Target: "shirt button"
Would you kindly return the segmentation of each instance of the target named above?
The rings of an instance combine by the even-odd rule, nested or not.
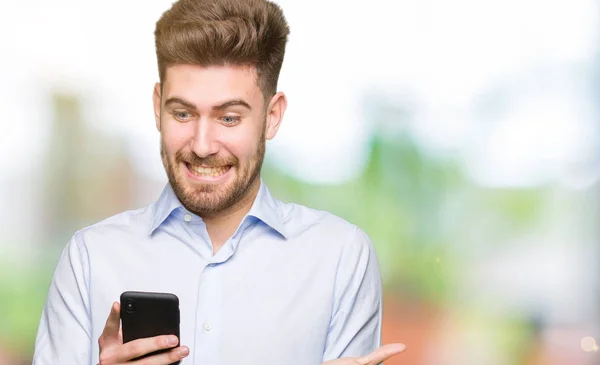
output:
[[[209,323],[205,323],[204,326],[205,331],[211,331],[212,328],[210,324]]]
[[[184,217],[184,221],[189,223],[190,221],[191,223],[192,218],[190,214],[185,214]]]

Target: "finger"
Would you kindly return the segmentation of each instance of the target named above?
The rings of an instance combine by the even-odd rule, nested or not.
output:
[[[120,303],[116,302],[112,304],[111,310],[106,322],[103,332],[101,336],[106,343],[118,342],[119,338],[120,320]]]
[[[406,345],[399,343],[389,344],[382,346],[367,356],[361,357],[357,359],[358,363],[362,365],[376,365],[398,354],[406,349]]]
[[[163,353],[155,355],[142,359],[135,361],[130,364],[134,365],[167,365],[175,363],[189,355],[189,350],[186,346],[181,346]]]
[[[172,335],[165,335],[161,336],[158,336],[147,338],[138,339],[127,343],[122,346],[116,359],[120,362],[125,362],[156,351],[174,347],[178,345],[178,340],[176,336]],[[169,362],[164,364],[170,364]]]

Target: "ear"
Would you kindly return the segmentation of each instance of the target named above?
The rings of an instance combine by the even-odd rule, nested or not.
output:
[[[160,119],[161,103],[161,84],[157,82],[155,85],[153,95],[153,103],[155,119],[156,127],[159,132],[161,131]]]
[[[285,111],[287,107],[287,98],[283,92],[278,92],[272,97],[268,107],[266,111],[266,131],[265,135],[267,140],[271,140],[276,135],[283,118]]]

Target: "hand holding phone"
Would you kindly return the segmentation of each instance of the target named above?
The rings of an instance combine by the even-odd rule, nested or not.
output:
[[[163,335],[136,339],[123,343],[123,334],[120,328],[120,317],[121,305],[117,302],[112,305],[103,333],[98,340],[100,350],[99,365],[117,365],[126,364],[137,359],[162,350],[165,351],[153,355],[147,358],[150,364],[163,365],[176,364],[189,354],[189,349],[184,346],[176,347],[180,341],[176,335]]]

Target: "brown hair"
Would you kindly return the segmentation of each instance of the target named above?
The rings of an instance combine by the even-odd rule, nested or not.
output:
[[[252,66],[256,68],[259,86],[266,97],[276,93],[278,79],[284,56],[289,30],[287,22],[279,6],[267,0],[178,0],[163,14],[156,24],[155,41],[160,81],[164,81],[167,68],[176,64],[191,64],[203,66],[218,66],[231,65]]]

